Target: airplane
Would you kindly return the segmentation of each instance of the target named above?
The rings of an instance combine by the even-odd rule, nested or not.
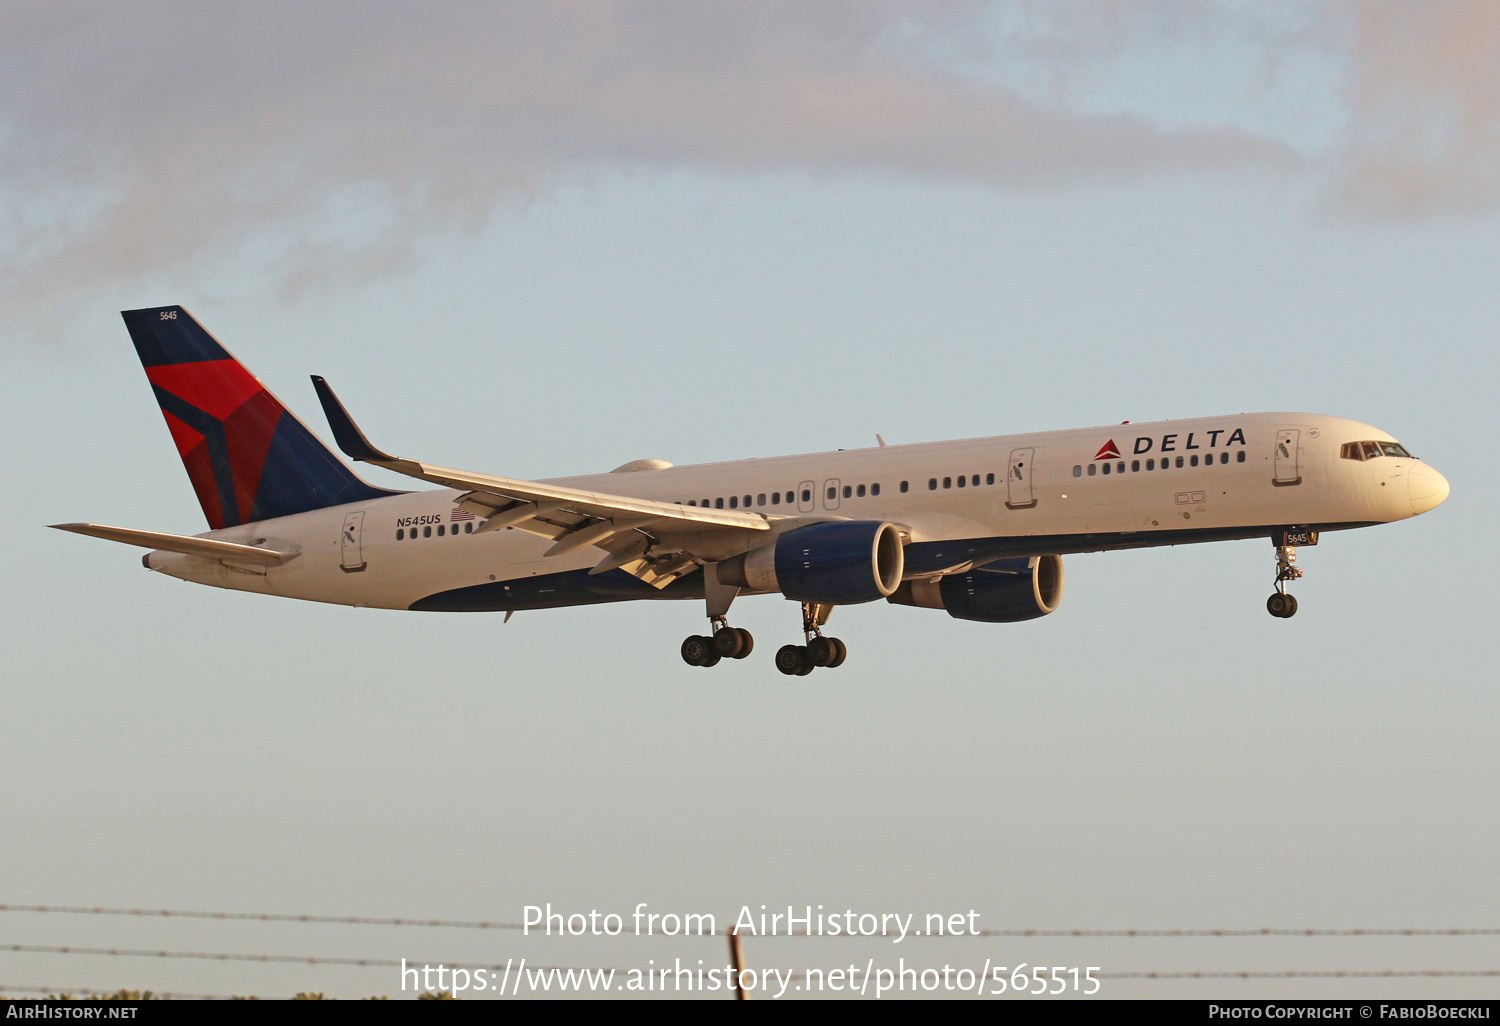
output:
[[[81,522],[50,527],[149,549],[142,561],[147,570],[208,586],[350,606],[424,611],[505,612],[641,599],[704,601],[710,631],[681,642],[681,658],[699,668],[750,655],[755,639],[727,619],[738,596],[773,594],[801,603],[802,641],[779,648],[774,665],[788,676],[843,664],[848,646],[822,631],[834,607],[877,601],[940,610],[961,620],[1011,624],[1051,614],[1062,600],[1064,554],[1268,537],[1276,552],[1275,590],[1265,604],[1273,617],[1290,618],[1298,609],[1286,586],[1302,576],[1295,550],[1317,544],[1321,533],[1399,521],[1432,510],[1449,497],[1447,479],[1382,430],[1351,420],[1309,413],[1257,413],[915,444],[869,448],[686,466],[646,458],[589,476],[530,481],[455,469],[391,455],[371,444],[322,376],[311,379],[337,445],[349,458],[439,487],[415,492],[378,487],[356,475],[180,305],[121,312],[211,530],[191,537]]]

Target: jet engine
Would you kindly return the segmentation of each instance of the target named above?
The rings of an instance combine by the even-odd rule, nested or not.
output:
[[[717,564],[719,582],[759,592],[780,592],[788,598],[806,602],[840,605],[873,601],[897,593],[904,571],[904,551],[899,530],[893,524],[874,521],[834,521],[810,525],[783,534],[773,543]]]
[[[893,603],[944,609],[954,618],[993,623],[1025,621],[1051,613],[1058,607],[1063,592],[1064,576],[1061,556],[1048,555],[1039,557],[1002,559],[959,573],[945,576],[936,581],[922,580],[904,582],[887,600]]]

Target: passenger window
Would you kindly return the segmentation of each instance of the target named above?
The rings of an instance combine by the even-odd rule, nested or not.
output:
[[[757,506],[762,506],[766,505],[766,493],[759,493],[757,496]]]
[[[834,500],[837,495],[837,489],[834,487],[827,488],[826,496],[827,500]]]
[[[1148,459],[1146,462],[1146,470],[1149,472],[1155,469],[1155,459]]]
[[[1081,465],[1075,465],[1073,468],[1072,473],[1075,478],[1082,476],[1082,469]]]
[[[862,484],[858,486],[857,485],[856,494],[857,497],[864,497],[866,494],[866,486]]]
[[[929,490],[936,490],[937,486],[937,478],[933,478],[929,480]]]
[[[845,485],[843,488],[843,498],[851,498],[853,490],[851,486]]]
[[[715,500],[715,508],[722,509],[724,508],[724,499],[721,497]]]
[[[738,504],[738,496],[731,496],[729,499],[729,508],[732,509],[737,508]]]
[[[965,476],[959,476],[957,480],[958,487],[962,488],[966,486],[967,480]]]
[[[899,489],[901,493],[907,493],[909,489],[909,482],[904,480],[900,482]]]
[[[1184,461],[1182,456],[1177,456],[1175,459],[1175,468],[1181,469],[1184,465]]]
[[[948,489],[952,487],[952,477],[945,477],[943,480],[943,488]]]
[[[473,526],[474,526],[472,522],[466,522],[464,526],[465,534],[473,534]]]
[[[437,527],[437,533],[438,537],[443,537],[445,533],[445,528],[442,524]]]
[[[743,498],[743,506],[747,508],[751,505],[751,501],[752,497],[749,495],[745,495]]]
[[[809,489],[804,489],[802,492],[802,502],[811,502],[811,494]]]
[[[1236,461],[1242,463],[1246,461],[1246,454],[1244,450],[1239,450],[1236,456]]]
[[[1141,464],[1139,460],[1133,460],[1131,464],[1131,472],[1139,472]]]
[[[1092,463],[1088,465],[1088,476],[1096,476],[1096,465]]]
[[[399,541],[404,540],[404,529],[398,528],[396,535],[396,540]]]
[[[1126,470],[1124,461],[1119,461],[1116,466],[1119,473],[1123,474]]]
[[[772,505],[780,504],[781,498],[781,492],[771,493],[771,501]]]
[[[1112,465],[1107,462],[1102,465],[1103,474],[1107,475],[1112,472]]]
[[[1199,458],[1197,454],[1191,456],[1189,461],[1191,466],[1195,467],[1199,465]]]
[[[696,500],[688,500],[687,505],[692,506],[696,506]]]
[[[875,483],[870,486],[870,494],[873,496],[879,496],[881,487],[879,483]]]
[[[972,475],[971,484],[977,487],[980,483],[980,475],[976,474]]]
[[[432,533],[432,529],[430,525],[423,528],[423,538],[430,538]]]
[[[995,476],[993,472],[986,474],[986,485],[993,485],[995,481]]]
[[[1229,455],[1226,451],[1220,454],[1220,465],[1227,465],[1229,461]]]

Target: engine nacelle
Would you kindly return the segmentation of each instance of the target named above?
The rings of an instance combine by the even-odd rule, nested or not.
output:
[[[962,573],[945,576],[938,581],[906,581],[888,600],[893,603],[944,609],[954,618],[993,623],[1024,621],[1049,614],[1057,608],[1063,593],[1064,577],[1061,557],[1056,555],[998,560]]]
[[[897,593],[904,570],[904,550],[899,530],[892,524],[874,521],[834,521],[810,525],[783,534],[771,544],[717,564],[719,582],[756,591],[778,591],[788,598],[808,602],[840,605],[873,601]]]

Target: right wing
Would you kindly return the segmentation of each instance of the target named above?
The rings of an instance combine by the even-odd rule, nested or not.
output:
[[[594,545],[609,553],[591,572],[621,568],[659,589],[706,560],[694,556],[691,544],[674,548],[663,543],[662,535],[712,536],[728,534],[752,537],[755,532],[769,531],[771,517],[747,511],[731,511],[594,492],[437,466],[393,456],[373,447],[322,377],[311,377],[339,447],[353,460],[365,462],[414,478],[464,491],[456,505],[485,519],[480,532],[511,527],[555,540],[545,556],[561,555]]]

